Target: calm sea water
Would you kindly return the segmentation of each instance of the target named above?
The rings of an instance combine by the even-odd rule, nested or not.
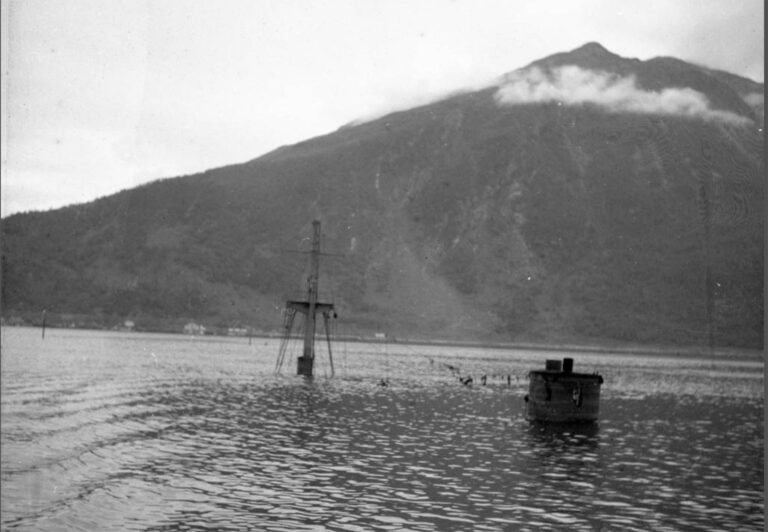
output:
[[[38,329],[2,328],[1,520],[3,529],[67,531],[72,530],[656,530],[763,530],[763,363],[759,356],[730,358],[576,354],[576,371],[598,371],[605,377],[599,424],[590,428],[535,426],[523,419],[526,372],[561,354],[529,351],[360,343],[336,344],[334,379],[322,353],[312,383],[293,376],[296,352],[291,352],[282,376],[273,375],[278,341],[125,333],[48,330],[43,341]],[[475,386],[463,387],[447,365],[475,378]]]

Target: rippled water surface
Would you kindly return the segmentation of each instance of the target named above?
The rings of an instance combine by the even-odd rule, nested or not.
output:
[[[282,376],[273,375],[278,341],[143,334],[49,330],[44,340],[31,328],[2,329],[1,517],[3,530],[457,530],[763,530],[763,365],[759,356],[692,358],[576,353],[576,371],[598,371],[605,377],[599,424],[588,428],[536,426],[522,418],[528,371],[561,354],[532,351],[383,344],[346,343],[335,346],[335,379],[325,378],[331,367],[320,358],[312,383],[293,376],[295,352]],[[475,378],[473,387],[461,386],[449,365]]]

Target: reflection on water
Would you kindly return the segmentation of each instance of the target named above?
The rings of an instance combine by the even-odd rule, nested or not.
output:
[[[454,529],[503,530],[763,530],[762,364],[758,360],[670,359],[657,357],[578,355],[575,361],[582,371],[599,370],[605,377],[600,424],[583,426],[529,424],[523,417],[526,372],[551,354],[493,350],[351,344],[337,354],[337,379],[306,380],[271,374],[277,345],[272,341],[180,338],[171,336],[51,331],[42,342],[34,330],[4,329],[2,367],[2,528],[49,530],[306,530],[437,530]],[[467,375],[488,375],[488,386],[461,386],[447,364]],[[376,385],[383,378],[390,379],[387,388]]]

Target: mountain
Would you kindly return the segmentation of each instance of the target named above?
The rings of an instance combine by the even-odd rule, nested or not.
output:
[[[279,328],[284,297],[303,289],[307,257],[290,251],[307,251],[312,219],[322,220],[321,290],[337,302],[339,331],[361,335],[381,330],[397,337],[560,343],[762,347],[763,316],[763,84],[665,56],[645,61],[617,56],[595,42],[556,54],[499,77],[496,85],[354,125],[274,151],[249,162],[151,183],[88,203],[46,212],[18,214],[2,220],[3,319],[38,319],[42,308],[55,318],[109,326],[130,319],[143,328],[179,327],[189,319],[214,327],[251,325],[267,331]]]

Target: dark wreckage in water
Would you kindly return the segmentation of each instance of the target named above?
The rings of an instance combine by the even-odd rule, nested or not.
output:
[[[532,370],[529,374],[529,392],[524,399],[526,403],[526,417],[529,421],[563,423],[591,423],[597,421],[599,412],[600,389],[603,382],[602,376],[596,373],[590,374],[573,372],[573,358],[565,358],[561,360],[547,360],[544,370]]]

